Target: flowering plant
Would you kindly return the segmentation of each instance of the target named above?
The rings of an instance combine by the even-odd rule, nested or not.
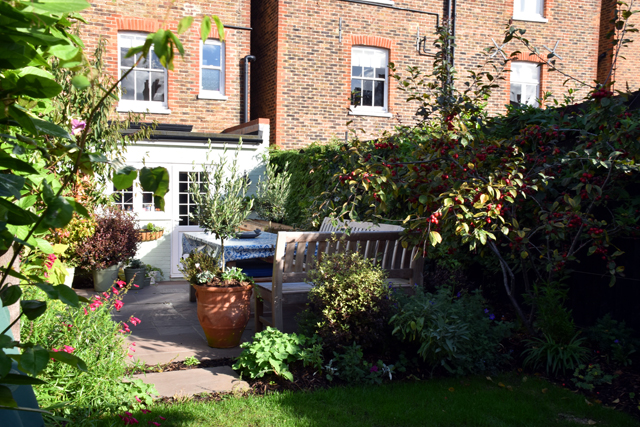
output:
[[[106,207],[102,213],[94,217],[96,224],[95,233],[88,239],[78,244],[76,250],[82,266],[94,269],[103,269],[120,263],[134,256],[137,251],[139,242],[138,232],[138,226],[134,215],[123,211],[115,207]]]
[[[47,238],[51,243],[66,245],[67,249],[59,255],[59,259],[68,267],[77,267],[79,263],[78,255],[76,249],[80,244],[93,236],[95,232],[97,223],[93,217],[87,218],[81,217],[76,214],[65,228],[57,229],[52,229]]]

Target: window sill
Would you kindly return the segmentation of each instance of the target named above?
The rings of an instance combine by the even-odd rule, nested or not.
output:
[[[393,116],[392,114],[388,112],[376,111],[371,111],[361,110],[350,108],[348,115],[355,116],[368,116],[375,117],[388,118],[392,118]]]
[[[395,5],[395,2],[391,0],[363,0],[364,2],[369,3],[373,5],[379,4],[393,6]]]
[[[513,20],[518,21],[536,22],[539,23],[548,23],[548,19],[545,18],[539,15],[522,15],[518,16],[513,16]]]
[[[171,114],[171,110],[165,107],[159,107],[139,106],[128,104],[130,105],[123,106],[119,105],[116,109],[117,112],[122,113],[141,113],[158,114],[162,114],[167,115]]]
[[[228,96],[226,96],[216,93],[211,94],[205,93],[202,93],[198,94],[197,99],[210,100],[217,100],[224,101],[228,100]]]

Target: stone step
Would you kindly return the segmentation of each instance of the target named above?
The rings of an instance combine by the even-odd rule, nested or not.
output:
[[[155,373],[140,374],[134,375],[134,378],[141,379],[148,384],[154,384],[161,398],[166,397],[190,396],[196,394],[204,393],[238,391],[243,391],[249,389],[248,383],[241,380],[236,372],[229,366],[219,366],[221,367],[201,368]]]

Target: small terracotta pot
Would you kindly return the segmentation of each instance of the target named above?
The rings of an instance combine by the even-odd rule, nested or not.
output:
[[[229,348],[239,346],[242,334],[248,323],[250,315],[250,299],[253,288],[251,284],[234,287],[212,287],[196,285],[191,285],[195,288],[197,301],[197,315],[206,337],[209,346],[215,348]]]

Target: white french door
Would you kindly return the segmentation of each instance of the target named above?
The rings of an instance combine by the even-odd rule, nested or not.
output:
[[[201,169],[195,171],[191,165],[174,165],[172,168],[172,190],[173,194],[172,203],[173,203],[172,216],[173,230],[171,234],[171,278],[178,278],[183,277],[178,268],[182,255],[182,237],[185,232],[197,232],[202,230],[194,220],[190,218],[190,213],[195,212],[195,206],[193,198],[189,193],[190,186],[194,181],[192,180],[194,173],[196,182],[201,183],[202,174]]]

